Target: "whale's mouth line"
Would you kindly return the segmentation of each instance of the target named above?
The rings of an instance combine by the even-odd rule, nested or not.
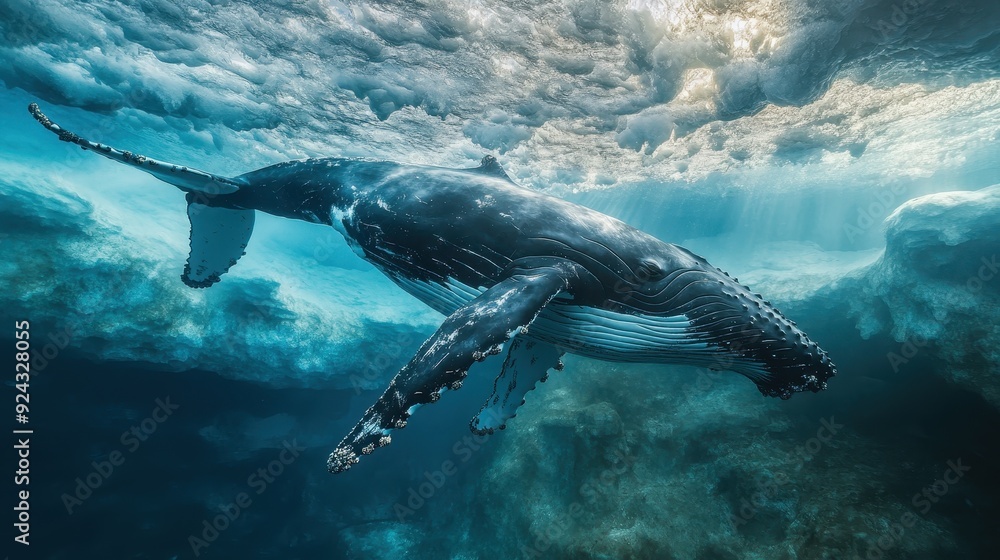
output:
[[[666,342],[669,361],[740,373],[753,381],[763,395],[787,399],[794,393],[806,391],[818,392],[825,389],[827,380],[838,371],[826,352],[769,302],[725,272],[709,264],[702,258],[688,252],[698,262],[695,266],[671,271],[649,290],[626,294],[616,303],[615,311],[634,316],[634,323],[645,325],[651,321],[662,321],[662,315],[675,316],[674,321],[685,322],[683,336],[662,329],[654,335],[657,340]],[[629,332],[628,320],[620,320],[615,323],[618,333]],[[646,351],[635,357],[644,359],[655,356],[656,352]],[[675,348],[681,356],[673,355]]]
[[[819,391],[825,388],[825,381],[836,372],[824,352],[795,327],[769,325],[750,316],[731,315],[718,319],[718,311],[694,318],[684,314],[669,316],[619,312],[570,304],[554,304],[545,309],[530,328],[531,334],[570,353],[604,361],[642,363],[675,363],[715,370],[733,371],[749,378],[764,395],[785,398],[802,391]],[[789,332],[780,333],[783,327]]]
[[[688,270],[686,275],[677,270],[662,279],[673,290],[658,289],[658,296],[677,301],[680,293],[687,290],[687,298],[681,307],[686,312],[668,315],[646,312],[638,307],[646,303],[634,299],[617,306],[590,307],[557,298],[541,312],[529,329],[531,336],[569,353],[603,361],[638,363],[675,363],[712,370],[737,372],[752,381],[764,396],[788,398],[796,392],[824,390],[827,379],[835,374],[835,369],[824,352],[768,302],[732,280],[721,282],[713,270]],[[444,315],[477,297],[484,291],[450,278],[437,282],[397,278],[397,284]],[[681,276],[689,278],[689,282],[675,282]]]

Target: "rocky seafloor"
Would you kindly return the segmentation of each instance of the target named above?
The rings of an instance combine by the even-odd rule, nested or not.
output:
[[[996,513],[997,486],[993,476],[999,458],[969,421],[995,421],[996,414],[969,397],[958,399],[934,379],[922,378],[903,391],[882,388],[857,397],[838,390],[839,407],[812,399],[793,404],[760,399],[743,380],[705,375],[693,382],[688,372],[571,362],[571,371],[552,380],[499,439],[487,465],[437,494],[426,510],[401,522],[387,521],[347,530],[344,537],[357,557],[389,557],[407,548],[407,557],[430,557],[450,551],[453,558],[728,559],[733,558],[979,558],[988,515]],[[952,464],[959,468],[938,502],[913,497],[945,478]],[[416,543],[436,542],[438,546],[427,551]],[[955,402],[942,405],[945,394]],[[885,402],[903,396],[904,402]]]

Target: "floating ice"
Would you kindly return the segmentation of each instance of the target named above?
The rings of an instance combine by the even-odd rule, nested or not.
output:
[[[982,395],[995,406],[1000,407],[1000,248],[1000,189],[999,185],[972,192],[946,192],[914,199],[901,206],[886,221],[887,245],[883,256],[870,267],[839,282],[824,297],[845,302],[849,306],[864,337],[887,332],[900,344],[887,355],[888,364],[896,371],[913,361],[935,356],[945,362],[942,375]]]
[[[148,2],[126,6],[107,0],[86,3],[10,0],[0,5],[0,80],[46,101],[117,115],[114,128],[144,132],[152,128],[175,136],[184,148],[158,154],[173,162],[196,146],[209,156],[222,149],[234,170],[249,170],[277,160],[308,155],[367,156],[456,167],[478,161],[484,150],[498,150],[520,181],[537,187],[598,188],[646,181],[691,183],[726,172],[732,184],[773,188],[772,167],[799,164],[805,171],[781,183],[794,187],[821,181],[816,169],[832,184],[871,183],[873,174],[924,176],[971,163],[953,160],[955,144],[971,145],[991,133],[985,122],[997,122],[996,20],[1000,5],[988,1],[764,0],[746,2],[634,0],[512,3],[492,0],[471,4],[451,0],[415,5],[392,2],[318,2],[282,3]]]

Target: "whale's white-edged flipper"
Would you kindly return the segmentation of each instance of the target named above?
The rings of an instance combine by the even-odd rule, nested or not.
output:
[[[36,103],[31,103],[28,108],[33,117],[47,129],[58,135],[60,140],[73,143],[102,156],[146,172],[163,181],[173,185],[187,192],[196,192],[209,195],[228,194],[235,192],[247,184],[244,180],[216,175],[184,166],[159,161],[137,154],[90,141],[64,129],[52,121],[41,111]]]
[[[498,429],[505,429],[507,421],[516,416],[516,409],[524,403],[525,395],[536,387],[538,382],[546,380],[550,369],[561,370],[563,351],[548,343],[537,341],[525,336],[517,336],[511,341],[502,370],[494,382],[494,392],[487,400],[478,414],[470,423],[470,429],[475,433],[481,435],[491,434]]]
[[[193,288],[206,288],[220,281],[220,276],[226,272],[243,256],[252,233],[255,219],[255,211],[213,207],[194,201],[195,195],[188,194],[189,203],[187,211],[191,226],[190,241],[190,254],[181,277],[184,283]]]
[[[530,267],[520,267],[476,298],[452,313],[394,378],[387,389],[330,456],[326,465],[331,473],[344,472],[358,462],[361,455],[369,454],[390,442],[390,433],[405,426],[409,417],[419,406],[437,401],[444,390],[459,388],[473,363],[500,352],[504,343],[526,330],[543,308],[561,292],[581,287],[581,267],[569,261],[555,258],[535,260]]]

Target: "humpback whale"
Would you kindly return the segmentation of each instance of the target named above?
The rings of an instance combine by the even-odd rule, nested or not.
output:
[[[280,163],[234,177],[220,176],[92,142],[56,125],[31,103],[29,113],[60,139],[150,174],[186,193],[190,229],[190,254],[180,279],[193,288],[211,287],[245,254],[257,211],[334,227],[354,250],[404,290],[446,317],[439,329],[425,342],[327,459],[332,473],[347,471],[364,455],[390,443],[392,431],[402,429],[420,406],[437,401],[446,390],[459,390],[472,364],[507,350],[493,391],[469,426],[479,434],[505,428],[529,392],[553,370],[562,369],[561,357],[570,353],[608,361],[687,364],[744,374],[765,395],[785,399],[800,391],[820,392],[837,370],[826,352],[767,301],[701,257],[677,245],[667,243],[597,211],[517,185],[490,155],[476,168],[456,169],[360,159],[322,158]]]

